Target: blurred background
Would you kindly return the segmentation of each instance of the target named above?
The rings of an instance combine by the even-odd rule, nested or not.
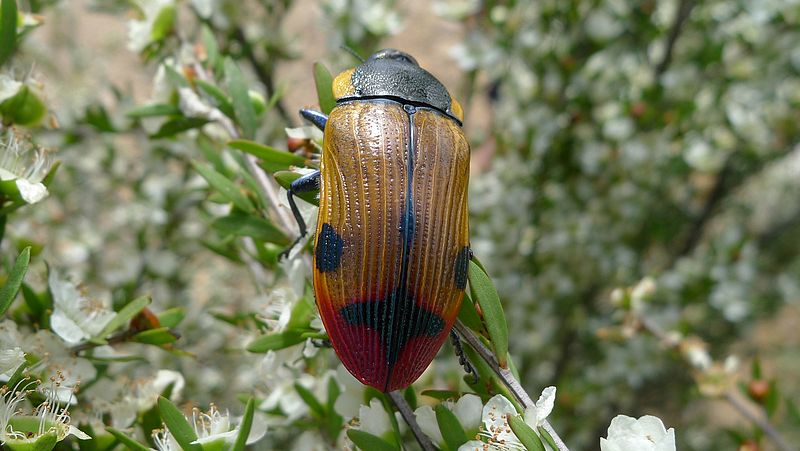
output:
[[[246,326],[244,313],[270,314],[277,291],[259,289],[245,265],[225,254],[210,221],[220,213],[187,162],[202,156],[217,132],[154,140],[159,122],[125,116],[133,107],[166,100],[160,62],[188,60],[202,53],[200,29],[204,25],[243,69],[252,90],[276,103],[260,120],[257,141],[285,149],[285,127],[301,126],[296,110],[317,104],[311,63],[321,60],[334,74],[357,63],[342,45],[364,56],[387,46],[407,51],[448,87],[465,108],[465,130],[472,147],[470,202],[472,246],[498,287],[509,323],[511,352],[525,387],[533,394],[550,384],[559,388],[552,423],[573,450],[595,449],[614,414],[657,415],[677,431],[679,450],[735,449],[754,440],[764,449],[777,449],[720,394],[732,389],[756,415],[766,415],[791,444],[800,441],[800,333],[800,4],[796,1],[593,0],[489,1],[289,0],[87,1],[31,1],[20,3],[39,15],[43,25],[29,36],[14,67],[17,74],[32,74],[51,112],[37,138],[62,165],[47,201],[18,215],[7,226],[5,247],[33,242],[42,254],[32,273],[44,287],[47,264],[64,269],[94,295],[116,302],[137,293],[152,293],[155,309],[186,308],[179,346],[194,356],[179,357],[152,349],[145,362],[117,372],[134,375],[158,368],[178,369],[186,378],[184,400],[234,405],[238,394],[260,389],[267,399],[282,383],[265,376],[262,357],[241,350],[257,331]],[[447,345],[422,383],[427,387],[452,388],[459,369]],[[273,430],[264,449],[292,444],[305,411]],[[163,34],[135,27],[167,4],[176,10]],[[287,272],[278,269],[263,276],[277,287]]]

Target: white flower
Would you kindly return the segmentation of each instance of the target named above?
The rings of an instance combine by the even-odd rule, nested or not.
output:
[[[31,387],[39,383],[23,380],[10,390],[5,386],[0,392],[0,443],[8,445],[13,449],[20,447],[34,447],[63,440],[72,434],[83,441],[92,438],[70,424],[70,416],[66,406],[62,407],[60,403],[49,398],[51,394],[61,389],[73,389],[62,385],[59,381],[54,381],[51,387],[45,388],[43,394],[48,398],[34,409],[30,410],[24,409],[22,405],[32,391]]]
[[[48,278],[48,284],[53,297],[54,310],[51,319],[51,327],[54,332],[68,343],[74,344],[90,338],[101,332],[104,327],[115,315],[106,302],[99,300],[92,300],[84,296],[82,292],[57,269],[51,267]]]
[[[94,365],[85,358],[73,356],[70,350],[63,341],[50,331],[42,329],[31,335],[27,336],[23,341],[22,349],[27,353],[36,357],[39,361],[27,369],[32,373],[38,374],[42,379],[58,378],[62,386],[49,394],[58,402],[62,403],[75,404],[77,400],[71,387],[75,387],[82,383],[93,381],[97,375],[97,371]]]
[[[16,136],[13,130],[8,130],[5,140],[0,141],[0,180],[14,180],[21,198],[28,204],[34,204],[45,198],[48,194],[47,188],[41,183],[50,168],[50,162],[45,151],[38,148],[34,150],[30,144]],[[0,91],[4,90],[0,84]]]
[[[455,403],[446,401],[442,403],[445,407],[453,412],[458,419],[467,436],[473,436],[477,433],[481,422],[482,404],[478,396],[471,394],[465,394]],[[435,444],[440,445],[444,444],[444,439],[440,430],[434,409],[429,406],[421,406],[415,410],[416,419],[423,432],[430,437]]]
[[[162,27],[170,27],[173,19],[171,16],[174,15],[175,7],[172,0],[139,0],[134,3],[139,8],[143,15],[143,20],[132,20],[128,22],[128,48],[133,51],[140,52],[146,48],[151,42],[162,38],[165,31]]]
[[[482,415],[483,426],[478,434],[487,441],[472,440],[460,446],[457,451],[482,451],[488,449],[500,451],[503,450],[524,450],[525,448],[512,431],[508,423],[508,415],[517,415],[516,409],[510,401],[501,395],[496,395],[487,402],[483,408]]]
[[[556,392],[556,388],[553,386],[549,386],[544,389],[535,404],[526,408],[524,414],[524,421],[536,431],[538,427],[540,427],[552,411],[554,407]]]
[[[612,421],[608,429],[608,438],[600,438],[601,451],[672,451],[676,450],[675,435],[673,427],[667,430],[660,419],[654,416],[644,416],[638,419],[623,415],[617,415]]]
[[[91,385],[84,393],[84,397],[91,407],[91,412],[100,416],[109,415],[113,426],[118,429],[127,428],[134,422],[140,412],[146,411],[152,408],[168,386],[172,385],[170,398],[174,400],[180,399],[181,394],[186,382],[181,373],[169,370],[159,370],[156,374],[145,378],[131,379],[123,375],[114,379],[104,378]]]
[[[460,446],[458,451],[483,451],[488,449],[500,451],[505,450],[525,450],[524,446],[514,434],[508,422],[508,416],[517,414],[515,407],[509,400],[501,395],[494,395],[483,408],[482,415],[483,425],[478,435],[486,441],[472,440]],[[535,404],[525,409],[524,416],[524,421],[535,431],[552,411],[554,406],[556,391],[555,387],[550,386],[544,389]]]
[[[336,370],[335,378],[339,384],[341,391],[334,404],[334,410],[347,421],[358,415],[359,409],[364,399],[365,386],[356,379],[345,369],[343,365],[339,365]]]
[[[370,402],[369,406],[362,405],[359,410],[360,430],[364,431],[376,436],[385,438],[385,435],[392,432],[392,426],[389,415],[384,408],[382,403],[374,397]]]
[[[239,433],[240,423],[233,427],[229,412],[222,413],[212,404],[208,412],[202,412],[198,409],[193,409],[191,421],[197,439],[190,443],[200,445],[205,449],[224,449],[226,444],[230,444],[235,441]],[[153,431],[153,438],[159,451],[181,450],[180,446],[166,427],[162,429]],[[264,437],[266,430],[266,425],[259,415],[255,415],[253,420],[246,444],[252,444]]]

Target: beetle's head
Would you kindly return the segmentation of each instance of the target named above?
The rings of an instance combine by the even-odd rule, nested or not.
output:
[[[370,56],[367,60],[368,62],[385,59],[390,60],[411,64],[415,66],[419,66],[419,65],[415,58],[407,53],[394,49],[384,49],[377,52]]]

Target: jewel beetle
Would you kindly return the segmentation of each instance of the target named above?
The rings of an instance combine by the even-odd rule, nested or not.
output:
[[[294,181],[288,191],[289,202],[303,237],[307,229],[292,197],[301,192],[319,190],[319,210],[314,247],[314,288],[317,306],[335,352],[348,370],[363,383],[385,392],[404,388],[417,379],[433,359],[452,328],[464,294],[470,253],[467,196],[470,150],[462,128],[463,110],[443,85],[409,54],[393,49],[383,49],[356,67],[342,72],[332,81],[336,104],[329,116],[317,111],[302,109],[300,114],[324,132],[320,169]]]

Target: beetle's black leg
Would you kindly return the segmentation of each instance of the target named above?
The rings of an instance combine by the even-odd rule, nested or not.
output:
[[[473,377],[473,381],[469,384],[473,385],[478,383],[480,379],[479,375],[471,364],[466,356],[462,347],[460,339],[455,331],[451,329],[450,335],[452,344],[459,359],[459,363],[463,368],[467,375],[471,374]]]
[[[279,256],[281,259],[289,255],[289,253],[300,240],[305,237],[307,230],[305,222],[295,202],[294,195],[305,192],[309,192],[319,190],[320,182],[320,171],[318,170],[312,173],[302,176],[291,183],[290,187],[287,191],[287,198],[294,217],[298,225],[300,233],[298,238],[285,250]]]
[[[321,112],[313,110],[307,109],[300,109],[300,115],[321,130],[324,131],[328,118],[328,116]]]

